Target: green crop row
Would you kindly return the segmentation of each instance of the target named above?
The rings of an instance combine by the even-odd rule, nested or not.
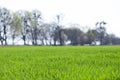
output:
[[[120,80],[120,47],[118,46],[8,46],[4,47],[0,47],[0,80]]]

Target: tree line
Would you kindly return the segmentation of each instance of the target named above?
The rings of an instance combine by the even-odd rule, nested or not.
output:
[[[79,26],[80,25],[73,24],[68,28],[65,27],[65,24],[64,26],[60,24],[60,21],[61,15],[56,15],[56,21],[51,23],[45,23],[43,20],[43,18],[41,12],[38,10],[34,10],[30,12],[29,11],[25,11],[21,10],[14,12],[11,11],[6,8],[0,8],[0,44],[3,45],[9,45],[8,42],[10,40],[12,40],[12,45],[15,45],[15,40],[19,39],[23,41],[24,43],[24,45],[97,45],[97,43],[100,43],[100,45],[119,45],[120,43],[120,38],[115,36],[114,34],[108,34],[106,31],[106,27],[105,29],[106,22],[103,21],[95,23],[96,27],[95,29],[91,29],[89,28],[86,32],[80,29]]]

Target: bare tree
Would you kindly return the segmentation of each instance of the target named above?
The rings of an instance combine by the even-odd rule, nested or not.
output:
[[[58,32],[58,36],[60,45],[65,45],[63,44],[64,42],[62,38],[62,27],[63,27],[60,23],[62,16],[62,14],[58,14],[57,16],[56,14],[57,22],[56,32]]]
[[[21,35],[22,33],[22,38],[24,42],[24,45],[26,45],[27,38],[29,41],[28,37],[30,37],[30,23],[31,17],[31,13],[27,11],[20,11],[18,12],[19,14],[20,19],[21,17],[22,26]]]
[[[97,22],[96,25],[97,27],[98,25],[97,30],[98,34],[99,32],[98,36],[99,34],[100,44],[103,45],[103,40],[106,33],[106,30],[104,26],[105,24],[106,26],[106,22],[102,21],[101,22]]]
[[[11,14],[9,10],[5,8],[0,8],[0,24],[1,24],[0,28],[1,26],[0,30],[1,28],[0,34],[0,38],[2,46],[3,44],[7,45],[7,35],[9,26],[11,22],[12,18]]]
[[[50,45],[52,45],[52,40],[54,43],[55,46],[56,44],[56,43],[59,38],[57,26],[57,23],[50,23],[49,28],[49,39],[50,43],[49,41]]]
[[[32,39],[32,43],[33,45],[37,45],[38,36],[40,36],[40,30],[41,30],[41,34],[42,34],[42,28],[41,27],[42,23],[41,19],[42,21],[41,12],[37,10],[33,10],[32,13],[32,20],[30,21],[32,21],[31,25],[31,29]],[[40,28],[41,28],[41,29],[40,29]]]

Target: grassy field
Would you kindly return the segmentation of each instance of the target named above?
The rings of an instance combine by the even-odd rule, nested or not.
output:
[[[120,80],[120,46],[82,46],[62,46],[64,47],[56,46],[17,46],[15,47],[9,46],[7,47],[0,47],[0,80]]]

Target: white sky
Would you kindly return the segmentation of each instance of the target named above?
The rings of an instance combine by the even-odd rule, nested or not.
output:
[[[120,37],[120,0],[0,0],[0,5],[1,7],[5,7],[13,11],[22,10],[20,9],[25,10],[31,11],[35,9],[36,9],[41,11],[43,15],[45,20],[48,21],[53,21],[56,14],[62,14],[63,16],[63,24],[76,23],[80,24],[82,26],[86,26],[95,27],[95,23],[98,21],[103,21],[103,20],[108,23],[105,27],[107,28],[108,32],[113,33]]]

